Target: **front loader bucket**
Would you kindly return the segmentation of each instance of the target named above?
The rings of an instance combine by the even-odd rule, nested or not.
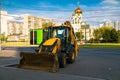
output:
[[[20,55],[21,58],[18,66],[19,68],[30,69],[37,70],[48,71],[53,72],[57,72],[59,67],[57,55],[50,54],[46,53],[48,54],[38,54],[27,52],[21,52]]]

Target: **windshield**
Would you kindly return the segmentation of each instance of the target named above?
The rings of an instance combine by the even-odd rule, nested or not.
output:
[[[54,28],[53,31],[53,37],[59,38],[63,38],[65,35],[65,28]]]

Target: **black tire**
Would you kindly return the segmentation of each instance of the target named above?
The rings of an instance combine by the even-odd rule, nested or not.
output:
[[[75,61],[75,50],[76,49],[72,48],[72,54],[71,52],[68,59],[68,63],[74,63]]]
[[[66,54],[64,53],[60,53],[59,56],[59,66],[60,68],[64,68],[66,65]]]

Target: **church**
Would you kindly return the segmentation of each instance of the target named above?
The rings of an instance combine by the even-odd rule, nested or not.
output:
[[[78,32],[82,32],[84,36],[85,37],[81,40],[86,41],[90,40],[90,38],[93,38],[93,34],[94,28],[90,27],[90,25],[83,21],[82,16],[83,11],[82,10],[79,6],[78,4],[78,6],[74,11],[72,15],[72,19],[71,24],[73,27],[75,33]]]
[[[75,9],[72,15],[72,22],[71,22],[74,29],[74,32],[79,32],[82,24],[82,11],[78,5],[78,8]]]

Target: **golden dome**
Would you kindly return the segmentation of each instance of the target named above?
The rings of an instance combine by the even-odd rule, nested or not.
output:
[[[75,9],[75,12],[74,10],[75,14],[82,14],[82,10],[78,7],[79,8]]]

